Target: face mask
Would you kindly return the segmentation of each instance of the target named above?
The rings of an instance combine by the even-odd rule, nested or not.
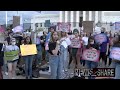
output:
[[[90,42],[90,44],[94,44],[94,40],[93,42]]]
[[[16,43],[17,42],[12,42],[12,45],[15,45]]]

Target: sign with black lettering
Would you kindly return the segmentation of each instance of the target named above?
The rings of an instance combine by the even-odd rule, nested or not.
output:
[[[82,60],[86,60],[91,61],[98,62],[99,60],[100,51],[99,51],[95,49],[86,49],[83,51]]]

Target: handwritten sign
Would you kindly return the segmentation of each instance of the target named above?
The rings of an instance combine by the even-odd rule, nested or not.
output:
[[[19,32],[23,32],[23,27],[21,26],[17,26],[11,30],[15,33]]]
[[[33,45],[20,45],[21,54],[22,56],[33,55],[37,54],[37,49],[35,44],[31,44]]]
[[[13,61],[19,59],[19,51],[17,50],[15,51],[4,52],[4,59],[8,61]]]
[[[96,62],[100,61],[99,60],[99,58],[100,52],[98,50],[92,49],[85,49],[83,52],[82,59],[85,60]]]
[[[107,42],[107,38],[106,34],[98,34],[94,36],[95,41],[96,43],[100,43]]]
[[[110,58],[112,58],[114,60],[120,60],[120,48],[118,47],[112,47],[111,50],[110,54]]]
[[[71,39],[71,47],[74,48],[81,48],[81,44],[80,39],[76,39],[75,38]]]
[[[71,24],[69,23],[59,23],[57,24],[58,30],[59,31],[61,31],[70,32]]]
[[[120,22],[115,22],[115,30],[120,30]]]

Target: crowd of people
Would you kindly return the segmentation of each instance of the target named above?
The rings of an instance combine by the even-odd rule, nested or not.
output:
[[[0,79],[3,79],[3,72],[7,74],[6,72],[8,72],[8,75],[9,79],[15,79],[16,75],[16,68],[20,66],[18,65],[21,65],[21,60],[23,60],[25,64],[25,73],[26,79],[32,79],[32,75],[33,69],[32,67],[34,62],[35,62],[36,66],[40,67],[38,66],[43,62],[41,61],[49,62],[50,78],[53,79],[64,79],[65,75],[64,75],[71,67],[72,60],[75,65],[74,69],[75,68],[81,68],[85,67],[89,69],[96,68],[101,65],[100,62],[100,60],[102,60],[103,68],[112,67],[114,67],[116,70],[115,79],[120,79],[120,75],[119,71],[120,63],[118,60],[113,60],[110,58],[109,57],[111,47],[114,46],[120,47],[120,38],[118,33],[114,33],[114,35],[113,36],[111,32],[106,32],[105,28],[102,27],[101,29],[101,33],[106,35],[107,39],[106,42],[100,43],[98,43],[95,41],[94,34],[89,34],[89,36],[86,32],[82,33],[77,29],[74,29],[72,33],[68,33],[66,30],[60,31],[58,32],[54,27],[50,27],[48,31],[48,34],[47,32],[43,32],[43,35],[41,36],[38,34],[37,33],[36,40],[37,53],[38,54],[34,55],[21,56],[20,45],[29,45],[33,43],[31,39],[31,37],[21,33],[22,34],[18,37],[15,37],[11,31],[12,30],[8,30],[6,34],[5,32],[5,41],[2,43],[0,43]],[[85,60],[82,59],[83,50],[85,49],[89,49],[89,48],[100,51],[100,54],[99,61],[97,62]],[[6,51],[17,52],[17,57],[8,61],[5,60],[4,55]],[[79,44],[80,42],[80,46],[76,47],[72,47],[71,44],[72,43],[72,39],[77,40]],[[95,79],[95,77],[93,77],[89,76],[88,79]],[[109,60],[109,66],[107,66],[107,60]],[[4,67],[3,69],[1,68]]]

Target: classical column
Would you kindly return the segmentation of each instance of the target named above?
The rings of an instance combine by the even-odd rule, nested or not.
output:
[[[92,11],[89,11],[89,21],[92,21]]]
[[[68,22],[68,11],[65,11],[65,22]]]
[[[73,11],[70,12],[70,18],[71,16],[70,20],[71,24],[71,30],[73,27]]]
[[[98,11],[95,11],[95,23],[98,23]]]
[[[89,11],[86,11],[86,21],[89,21]]]
[[[63,14],[62,15],[63,11],[60,11],[60,12],[59,16],[60,14],[59,18],[59,22],[62,22]]]
[[[95,11],[92,11],[92,21],[96,22],[95,21]]]
[[[80,16],[80,12],[79,14],[80,11],[76,11],[76,27],[79,27]]]
[[[83,11],[83,21],[86,21],[86,11]]]
[[[98,21],[100,21],[101,23],[102,19],[102,11],[98,11]]]
[[[76,27],[76,11],[73,11],[73,27]]]

